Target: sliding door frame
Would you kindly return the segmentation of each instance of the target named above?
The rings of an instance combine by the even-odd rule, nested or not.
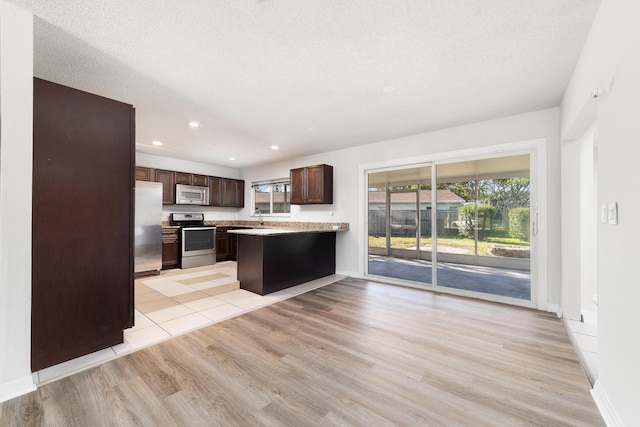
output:
[[[359,248],[360,257],[359,266],[359,274],[363,277],[375,277],[368,274],[368,205],[368,177],[370,173],[432,165],[432,186],[436,187],[435,175],[438,164],[450,163],[499,157],[505,157],[528,153],[530,157],[530,208],[531,246],[531,301],[437,286],[437,250],[432,253],[432,285],[421,284],[398,280],[398,284],[430,290],[437,288],[438,292],[454,294],[487,300],[534,308],[547,311],[556,311],[557,307],[548,303],[548,265],[546,192],[547,185],[546,138],[483,147],[472,149],[430,154],[408,158],[393,159],[375,163],[359,165],[359,178],[361,191],[360,202],[360,211],[363,225],[360,229]],[[432,192],[432,206],[436,206],[436,192]],[[435,224],[436,209],[432,209],[432,224]],[[385,277],[385,281],[396,282],[392,279]],[[437,234],[433,233],[432,238],[434,242]]]
[[[420,206],[419,189],[417,190],[386,190],[386,209],[387,215],[385,227],[386,237],[386,246],[387,252],[390,256],[392,252],[391,241],[391,236],[393,228],[392,209],[392,194],[416,194],[415,209],[415,215],[414,219],[415,223],[414,233],[416,245],[416,259],[420,259],[420,235],[421,229]],[[411,227],[400,227],[406,229],[411,229]]]

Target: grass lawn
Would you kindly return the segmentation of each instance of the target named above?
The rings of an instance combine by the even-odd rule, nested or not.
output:
[[[489,245],[519,246],[526,248],[530,247],[530,243],[512,237],[503,231],[494,231],[491,236],[486,237],[478,241],[478,255],[489,255],[488,248]],[[473,254],[475,244],[474,239],[449,236],[437,239],[437,243],[441,248],[441,252],[446,252],[446,247],[462,249],[468,254]],[[414,248],[416,243],[415,238],[409,237],[391,237],[391,247],[396,248]],[[382,248],[386,247],[386,237],[369,236],[369,246]],[[433,243],[431,237],[424,237],[420,239],[421,246],[429,246]]]

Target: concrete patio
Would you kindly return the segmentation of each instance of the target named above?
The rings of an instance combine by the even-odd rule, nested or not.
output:
[[[438,287],[446,287],[478,292],[526,300],[530,300],[531,290],[531,276],[529,271],[441,262],[438,262]],[[374,255],[370,255],[368,259],[368,274],[394,278],[415,282],[428,284],[432,284],[432,262],[424,260],[389,257]]]

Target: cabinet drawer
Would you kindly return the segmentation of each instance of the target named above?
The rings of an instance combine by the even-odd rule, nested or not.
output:
[[[179,267],[179,229],[167,228],[162,228],[162,269],[170,269]]]

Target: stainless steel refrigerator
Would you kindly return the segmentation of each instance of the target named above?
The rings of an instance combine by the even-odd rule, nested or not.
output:
[[[158,274],[162,267],[162,183],[140,181],[136,181],[135,186],[135,219],[134,242],[134,270],[135,276],[140,276],[146,274]]]

